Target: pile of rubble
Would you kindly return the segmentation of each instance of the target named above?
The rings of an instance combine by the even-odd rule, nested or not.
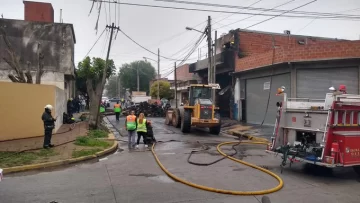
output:
[[[145,102],[140,102],[142,103],[132,105],[129,107],[123,110],[122,114],[125,115],[129,115],[131,111],[135,111],[135,115],[137,116],[141,113],[144,113],[146,117],[165,117],[165,108],[162,107],[162,106],[155,103],[149,104],[151,103]]]

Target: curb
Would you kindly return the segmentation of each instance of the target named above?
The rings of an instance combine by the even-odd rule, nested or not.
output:
[[[3,174],[7,174],[12,173],[25,171],[45,168],[58,166],[71,164],[80,162],[100,157],[104,155],[109,154],[112,152],[116,151],[118,147],[118,142],[114,141],[113,145],[111,147],[99,152],[95,153],[94,155],[90,155],[81,157],[68,159],[50,162],[36,164],[32,164],[28,165],[11,167],[7,168],[3,168]],[[112,135],[113,137],[113,134],[111,133],[107,135],[110,137]]]

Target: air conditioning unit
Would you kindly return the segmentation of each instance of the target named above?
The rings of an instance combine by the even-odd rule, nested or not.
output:
[[[284,30],[284,34],[290,35],[291,34],[290,30]]]

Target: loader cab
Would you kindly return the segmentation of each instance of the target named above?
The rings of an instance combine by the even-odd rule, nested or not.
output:
[[[197,103],[195,102],[200,102],[200,100],[207,100],[211,102],[211,92],[212,88],[204,85],[202,86],[198,85],[196,86],[190,86],[189,89],[189,106],[193,106]]]

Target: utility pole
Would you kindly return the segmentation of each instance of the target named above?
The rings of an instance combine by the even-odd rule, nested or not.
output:
[[[208,66],[208,84],[212,83],[212,69],[211,71],[212,67],[212,47],[211,30],[211,16],[208,16],[207,34],[208,46],[208,61],[209,59]]]
[[[217,41],[216,43],[217,37],[217,31],[215,31],[214,47],[214,55],[212,74],[212,83],[216,83],[216,55]],[[216,89],[212,89],[212,99],[214,104],[216,104]]]
[[[174,64],[174,78],[175,82],[174,80],[175,92],[175,108],[178,108],[177,93],[177,81],[176,66],[176,61]]]
[[[158,93],[157,96],[157,100],[160,100],[160,50],[158,47],[158,62],[157,60],[158,66],[158,72],[157,76],[158,74],[157,81],[158,81],[157,86]]]
[[[111,46],[113,35],[114,28],[115,29],[119,30],[119,27],[115,27],[114,24],[113,22],[111,26],[108,26],[107,24],[106,28],[110,28],[111,29],[110,33],[110,37],[109,42],[107,53],[105,64],[105,67],[103,71],[101,83],[100,89],[101,87],[101,94],[99,94],[98,102],[98,108],[100,105],[100,103],[104,88],[106,81],[106,76],[108,64],[109,57]],[[99,116],[99,109],[97,112],[96,119],[96,123],[95,121],[96,126],[98,126]]]
[[[139,91],[139,67],[137,63],[137,91]]]

